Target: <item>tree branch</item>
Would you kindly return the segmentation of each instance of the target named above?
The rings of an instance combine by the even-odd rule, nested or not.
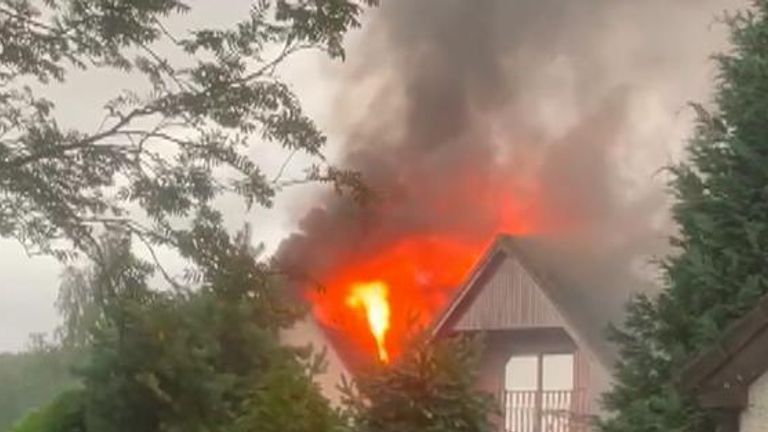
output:
[[[79,149],[95,143],[98,141],[113,135],[119,134],[119,129],[125,126],[137,117],[154,114],[158,110],[145,107],[140,109],[135,109],[125,116],[121,116],[120,120],[114,125],[103,132],[97,133],[83,139],[65,145],[53,146],[49,149],[23,156],[16,157],[0,163],[0,169],[11,168],[17,168],[24,165],[53,157],[58,156],[69,151]]]

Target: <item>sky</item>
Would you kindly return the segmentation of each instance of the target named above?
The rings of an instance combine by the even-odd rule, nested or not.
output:
[[[21,350],[26,348],[30,333],[49,333],[59,324],[59,318],[54,307],[63,266],[53,258],[37,256],[29,257],[18,243],[9,239],[0,239],[0,352]],[[57,118],[62,125],[85,130],[95,130],[103,116],[102,105],[124,88],[130,88],[143,82],[124,74],[100,71],[92,73],[71,72],[65,84],[51,86],[44,93],[56,103]],[[335,64],[320,53],[302,53],[292,58],[281,67],[280,72],[284,79],[292,85],[301,98],[305,111],[322,126],[328,123],[330,101],[338,84],[334,78],[340,65]],[[233,199],[225,199],[220,205],[229,226],[236,230],[246,222],[251,224],[254,239],[267,247],[267,251],[274,249],[282,238],[293,229],[295,221],[291,214],[302,209],[301,202],[313,189],[299,186],[288,190],[278,196],[273,209],[254,209],[247,213],[242,203]],[[169,28],[176,32],[201,26],[220,27],[230,25],[246,16],[250,4],[249,0],[198,0],[189,14],[170,22]],[[276,172],[282,164],[286,156],[285,152],[267,146],[256,149],[260,163],[267,173]],[[161,258],[173,273],[174,264],[182,265],[169,253],[161,254]],[[297,157],[291,165],[296,172],[303,167],[301,158]],[[356,38],[354,31],[349,37]]]
[[[706,101],[713,76],[711,54],[725,45],[724,29],[714,18],[724,10],[743,3],[738,0],[681,0],[649,3],[670,7],[632,8],[633,0],[622,0],[627,8],[616,8],[615,27],[595,34],[623,35],[604,39],[595,49],[596,67],[600,78],[639,89],[628,118],[630,132],[624,150],[624,169],[634,174],[635,186],[627,185],[627,194],[637,185],[663,188],[663,181],[654,175],[664,165],[679,158],[692,117],[685,110],[686,101]],[[370,12],[364,19],[364,28],[351,34],[348,40],[348,60],[344,63],[332,62],[320,54],[303,54],[287,62],[280,70],[281,75],[294,87],[305,108],[329,137],[328,153],[332,159],[340,154],[359,124],[375,114],[383,75],[377,72],[377,62],[384,64],[392,50],[377,43],[376,32],[382,32],[382,23],[397,15],[398,8],[386,5],[381,8]],[[49,257],[29,257],[12,239],[0,242],[0,352],[24,349],[30,333],[50,332],[58,322],[54,306],[62,266]],[[315,203],[316,187],[297,187],[281,193],[272,209],[257,209],[247,214],[241,203],[231,200],[220,203],[230,226],[236,227],[247,221],[252,225],[254,239],[264,243],[268,252],[276,249],[282,239],[295,230],[302,217]],[[74,73],[66,84],[49,89],[49,94],[58,104],[57,112],[63,124],[86,129],[94,129],[99,122],[102,103],[121,89],[114,84],[131,85],[131,77],[100,73]],[[568,126],[568,105],[563,105],[563,95],[577,96],[589,90],[574,79],[568,65],[554,60],[539,61],[531,74],[546,79],[547,91],[533,93],[536,99],[531,101],[548,130],[555,131]],[[201,24],[222,25],[233,22],[247,12],[248,0],[197,0],[190,14],[170,26],[178,31]],[[284,153],[268,148],[259,149],[259,160],[267,172],[277,170],[284,160]],[[650,65],[641,71],[629,69],[640,53]],[[653,15],[669,11],[665,18]],[[302,165],[299,159],[294,165],[297,170]],[[510,32],[510,37],[526,37]],[[654,70],[655,61],[662,69]]]

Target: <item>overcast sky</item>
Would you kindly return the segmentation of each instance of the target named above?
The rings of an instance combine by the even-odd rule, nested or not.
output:
[[[709,55],[724,44],[724,32],[721,25],[714,24],[714,17],[724,9],[743,2],[736,0],[677,0],[668,3],[690,6],[695,13],[685,14],[686,22],[667,36],[672,44],[680,47],[681,70],[691,70],[692,74],[671,74],[668,79],[641,83],[646,102],[632,113],[631,119],[637,130],[628,161],[640,161],[642,168],[641,180],[653,181],[648,173],[677,157],[690,124],[690,116],[680,114],[687,100],[705,100],[712,76]],[[18,244],[9,240],[0,241],[0,352],[23,349],[30,333],[51,331],[58,321],[53,305],[62,268],[55,260],[45,257],[29,258]],[[360,41],[369,40],[358,32],[351,36],[347,64],[332,63],[319,54],[308,54],[294,59],[282,68],[282,74],[295,87],[307,110],[330,137],[329,153],[333,156],[339,142],[345,141],[345,130],[353,124],[353,115],[368,111],[355,108],[366,104],[365,92],[351,97],[344,86],[352,80],[365,81],[354,75],[356,57],[364,59],[367,50],[376,48],[362,45]],[[115,86],[115,82],[130,82],[127,78],[110,74],[97,73],[74,75],[66,85],[51,89],[52,98],[57,101],[62,123],[93,130],[101,117],[100,106],[120,89]],[[247,215],[239,202],[226,202],[222,204],[232,227],[247,221],[252,223],[255,240],[264,242],[270,251],[294,228],[298,220],[310,205],[308,198],[312,191],[303,187],[287,191],[279,197],[273,209],[255,211]],[[194,2],[194,11],[178,24],[178,28],[194,24],[221,25],[233,22],[246,13],[249,4],[247,0],[199,0]],[[267,170],[276,170],[285,158],[281,152],[265,149],[259,156]],[[374,11],[367,19],[373,21],[379,12]],[[644,37],[641,31],[635,38]],[[637,0],[623,0],[629,3]]]
[[[31,333],[48,333],[60,322],[54,307],[62,265],[50,257],[28,257],[21,246],[12,240],[0,239],[0,352],[24,349]],[[125,86],[144,82],[116,73],[99,71],[92,73],[72,73],[64,85],[57,85],[47,90],[45,96],[56,101],[58,118],[63,125],[94,131],[103,116],[102,106],[109,98],[113,97]],[[294,86],[307,112],[327,131],[332,110],[328,109],[338,83],[336,77],[343,65],[335,64],[319,53],[304,53],[289,60],[281,69],[281,75]],[[274,209],[256,209],[247,214],[241,202],[227,199],[221,205],[230,226],[237,227],[248,221],[252,226],[254,240],[265,244],[268,250],[274,249],[282,238],[292,229],[299,215],[306,207],[301,205],[303,198],[313,192],[307,187],[297,187],[279,195]],[[201,26],[225,26],[245,17],[250,4],[249,0],[196,0],[191,13],[172,22],[170,28],[177,32],[187,28]],[[254,150],[259,154],[258,159],[267,172],[276,171],[284,161],[285,153],[268,146]],[[290,163],[296,172],[303,166],[299,157]],[[174,260],[166,256],[164,263]]]

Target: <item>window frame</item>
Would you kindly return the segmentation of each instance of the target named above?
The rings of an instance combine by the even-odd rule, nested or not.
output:
[[[503,379],[503,391],[518,391],[507,387],[509,380],[508,372],[509,372],[508,366],[510,361],[515,357],[536,357],[536,383],[535,388],[522,391],[530,391],[543,392],[548,390],[544,388],[544,358],[548,356],[557,356],[566,355],[570,356],[571,360],[570,364],[571,368],[571,381],[570,388],[566,389],[558,389],[554,390],[572,391],[576,390],[576,351],[544,351],[540,352],[523,352],[510,355],[504,364]]]

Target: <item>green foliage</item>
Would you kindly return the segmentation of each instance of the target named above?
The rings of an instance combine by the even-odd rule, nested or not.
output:
[[[675,385],[675,374],[681,364],[672,360],[669,342],[661,340],[660,336],[665,318],[659,314],[657,300],[644,295],[637,295],[628,305],[626,319],[622,328],[611,327],[612,340],[619,346],[619,359],[615,366],[614,387],[604,396],[603,405],[615,415],[601,425],[604,431],[660,432],[665,431],[699,431],[708,426],[707,420],[687,398],[677,392]]]
[[[15,354],[0,354],[0,431],[4,431],[32,410],[50,403],[60,392],[77,387],[77,380],[72,374],[70,369],[77,364],[78,355],[71,350],[39,346],[26,352]]]
[[[309,352],[280,346],[277,332],[293,323],[303,312],[286,301],[278,273],[255,257],[247,235],[231,239],[213,203],[225,194],[236,194],[249,206],[270,206],[276,193],[287,185],[308,181],[328,182],[340,191],[364,192],[358,174],[329,165],[321,153],[326,139],[304,113],[294,92],[275,72],[284,59],[301,50],[318,49],[335,58],[344,56],[342,40],[347,30],[358,25],[359,13],[376,0],[256,0],[245,18],[229,28],[194,28],[180,35],[171,34],[165,23],[191,9],[183,0],[0,0],[0,229],[0,236],[17,238],[32,253],[49,253],[66,261],[82,251],[94,262],[92,268],[67,270],[58,304],[66,319],[59,335],[64,346],[87,350],[87,362],[76,371],[84,387],[77,400],[82,408],[82,424],[88,431],[236,431],[258,429],[327,431],[338,426],[338,419],[311,380],[322,364]],[[144,77],[145,89],[116,89],[97,130],[87,131],[60,127],[53,102],[43,97],[53,84],[63,86],[73,69]],[[259,165],[253,147],[260,142],[272,143],[290,154],[305,153],[313,161],[300,178],[284,179],[282,170],[270,178]],[[183,282],[166,274],[154,250],[159,246],[172,248],[191,264]],[[48,418],[59,418],[71,399],[69,395],[22,423],[25,430],[45,427]],[[173,286],[168,291],[150,289],[149,282],[158,271]],[[147,247],[152,263],[138,258],[131,245],[137,241]]]
[[[329,432],[343,429],[341,419],[337,413],[329,408],[329,404],[312,381],[307,379],[307,370],[298,363],[292,362],[278,368],[272,368],[263,376],[263,381],[253,392],[243,406],[243,415],[239,417],[231,428],[231,432],[249,432],[255,430],[266,432],[301,432],[320,431]],[[308,370],[320,370],[321,364],[317,364]]]
[[[477,340],[461,337],[450,339],[430,340],[417,340],[393,365],[381,366],[359,376],[355,383],[345,387],[347,413],[353,429],[358,432],[484,432],[494,430],[491,422],[494,404],[491,396],[480,392],[476,388],[476,370],[480,348]]]
[[[698,116],[697,128],[688,146],[689,160],[672,168],[674,176],[672,187],[676,200],[672,213],[681,230],[673,242],[680,252],[667,259],[662,266],[667,284],[666,288],[658,298],[638,297],[629,304],[627,320],[622,328],[612,331],[621,352],[614,389],[606,396],[606,406],[615,416],[604,424],[603,430],[610,432],[690,430],[707,431],[713,429],[705,413],[698,409],[692,401],[676,392],[674,385],[676,373],[694,353],[709,346],[730,322],[750,309],[758,298],[768,291],[768,269],[765,265],[768,249],[768,0],[754,0],[751,9],[725,17],[731,31],[732,50],[715,57],[719,70],[715,96],[715,108],[710,112],[693,103]]]
[[[63,259],[72,258],[73,248],[98,258],[98,233],[102,228],[131,230],[148,246],[160,244],[175,246],[171,222],[200,211],[222,194],[235,193],[249,204],[270,205],[276,192],[286,185],[304,181],[328,181],[341,190],[362,190],[357,174],[328,165],[320,152],[326,140],[303,111],[292,89],[278,78],[276,68],[284,59],[303,49],[320,49],[335,57],[343,57],[342,37],[349,28],[357,26],[362,7],[374,4],[375,0],[256,1],[244,20],[226,29],[196,28],[175,37],[163,23],[191,9],[181,0],[128,0],[106,1],[78,0],[0,0],[0,39],[4,42],[0,56],[0,236],[14,237],[33,252],[52,253]],[[53,102],[36,94],[29,82],[44,95],[52,81],[63,86],[71,69],[109,72],[114,70],[146,78],[145,91],[116,88],[99,128],[94,131],[63,129],[57,121]],[[315,160],[299,179],[269,178],[253,158],[253,146],[260,141],[270,142],[293,153],[301,151]]]
[[[61,394],[50,404],[29,414],[21,421],[12,428],[9,432],[85,432],[84,405],[83,392],[80,390],[71,390]]]
[[[89,287],[77,291],[91,294],[71,297],[65,309],[65,322],[75,325],[63,328],[64,340],[84,341],[89,353],[86,364],[77,370],[83,382],[84,418],[87,431],[230,431],[261,430],[330,431],[340,426],[339,419],[312,380],[313,375],[321,370],[323,362],[308,350],[283,347],[279,342],[278,331],[291,325],[304,311],[287,303],[279,278],[268,271],[268,267],[255,259],[247,231],[232,239],[223,229],[216,213],[210,213],[208,217],[198,217],[181,243],[181,251],[196,264],[199,287],[195,291],[178,290],[156,291],[147,287],[152,273],[151,267],[132,256],[128,234],[113,234],[105,237],[110,260],[80,273]],[[88,320],[72,319],[85,310],[96,310]],[[87,333],[83,339],[80,325],[87,325]],[[88,307],[77,304],[83,298]]]

